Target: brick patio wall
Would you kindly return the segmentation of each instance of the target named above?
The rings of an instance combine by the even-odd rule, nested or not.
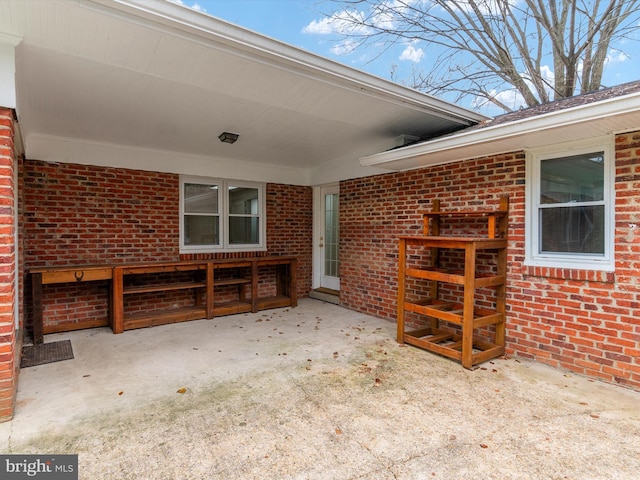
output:
[[[14,207],[15,195],[13,178],[16,159],[14,148],[14,133],[13,110],[5,108],[0,108],[0,422],[10,420],[13,416],[19,369],[19,353],[21,349],[21,342],[15,324],[15,279],[17,253],[15,244],[14,227],[15,211]]]
[[[23,182],[25,261],[26,268],[91,264],[171,261],[276,254],[299,256],[298,296],[307,295],[311,284],[312,192],[310,187],[267,184],[267,252],[252,253],[179,255],[179,176],[174,174],[26,160],[20,176]],[[88,282],[84,284],[44,285],[45,333],[108,324],[108,284],[104,282]],[[181,301],[176,295],[190,295],[187,291],[147,299],[158,307],[158,301],[174,305]],[[260,289],[276,288],[265,280],[260,282]],[[27,307],[28,319],[32,312]]]
[[[500,196],[506,194],[510,197],[507,302],[507,354],[524,357],[590,377],[640,390],[640,282],[637,272],[640,265],[640,132],[616,136],[616,221],[615,272],[595,272],[562,268],[532,268],[524,265],[525,231],[525,160],[522,152],[397,173],[374,176],[342,182],[340,188],[341,228],[341,302],[343,306],[395,322],[397,312],[397,237],[402,236],[421,232],[421,212],[428,211],[432,199],[439,198],[443,208],[460,209],[481,208],[497,204]],[[433,354],[425,352],[425,361]],[[419,319],[414,317],[409,320],[418,323]]]

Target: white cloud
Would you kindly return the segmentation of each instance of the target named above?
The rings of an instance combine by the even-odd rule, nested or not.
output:
[[[334,33],[334,29],[332,23],[332,19],[327,17],[320,20],[314,20],[303,28],[302,32],[312,34],[330,34]]]
[[[338,56],[346,55],[352,53],[358,46],[360,42],[354,39],[345,39],[337,44],[331,48],[331,52]]]
[[[355,10],[350,11],[344,10],[344,11],[336,13],[329,17],[324,18],[320,20],[314,20],[304,27],[302,31],[304,33],[329,35],[327,34],[348,35],[365,35],[371,33],[370,28],[361,24],[363,20],[363,13]]]
[[[508,86],[506,90],[500,91],[493,89],[489,92],[491,96],[507,107],[513,110],[517,110],[521,108],[527,108],[524,98],[518,90],[512,87]],[[493,110],[496,109],[496,113],[505,113],[497,110],[497,107],[493,105],[484,97],[476,97],[471,103],[472,108],[483,110],[489,114],[494,114]],[[552,87],[554,84],[554,74],[552,69],[547,65],[543,65],[540,69],[541,76],[547,84],[547,92],[552,98]],[[533,92],[535,88],[530,80],[527,79],[527,73],[521,73],[522,76]]]
[[[606,64],[617,64],[622,63],[628,60],[630,60],[630,57],[625,53],[621,51],[611,51],[607,56],[606,60]]]
[[[352,53],[360,44],[361,40],[355,37],[368,35],[370,32],[370,28],[359,24],[362,20],[362,13],[358,11],[349,11],[345,10],[337,13],[330,17],[327,17],[320,20],[314,20],[304,27],[302,31],[304,33],[322,35],[333,35],[343,38],[331,48],[331,52],[335,55],[340,56]]]
[[[199,11],[204,13],[208,13],[206,9],[196,2],[195,2],[191,5],[186,4],[183,0],[167,0],[169,1],[176,4],[180,5],[185,6],[194,10]]]
[[[526,104],[523,97],[518,91],[514,90],[507,90],[495,94],[495,97],[498,101],[514,110],[521,108],[525,108]]]
[[[415,63],[419,63],[424,55],[424,51],[420,48],[416,48],[412,45],[408,45],[402,53],[399,58],[400,61],[407,60],[411,61]]]
[[[389,30],[394,28],[395,23],[394,19],[395,9],[398,8],[393,2],[388,3],[383,1],[380,5],[373,7],[373,16],[371,22],[375,27],[384,30]]]
[[[494,14],[498,14],[504,10],[503,0],[486,0],[479,2],[475,2],[475,4],[483,16],[489,16]],[[472,13],[473,9],[471,3],[467,0],[453,0],[448,2],[450,7],[455,10],[459,10],[465,12]],[[508,4],[513,7],[517,5],[519,0],[509,0]]]

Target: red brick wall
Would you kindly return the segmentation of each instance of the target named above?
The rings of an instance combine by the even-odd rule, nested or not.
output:
[[[170,261],[178,259],[179,193],[178,175],[70,164],[47,163],[27,160],[24,168],[25,234],[27,267],[151,261]]]
[[[13,110],[0,107],[0,421],[6,421],[11,419],[13,415],[19,368],[19,353],[21,349],[21,342],[18,337],[15,325],[15,285],[14,278],[16,271],[16,254],[14,222],[15,211],[14,206],[15,197],[13,177],[16,160],[14,149],[14,133]]]
[[[640,231],[640,131],[616,137],[616,267],[613,273],[555,268],[536,268],[524,266],[525,230],[525,165],[523,152],[415,170],[341,182],[341,302],[344,306],[394,321],[397,314],[397,237],[417,233],[421,230],[421,212],[427,210],[432,199],[440,198],[443,208],[478,208],[497,203],[500,195],[509,194],[510,202],[507,304],[507,352],[581,374],[640,390],[640,282],[637,277]]]
[[[294,255],[298,257],[298,296],[306,296],[311,289],[312,279],[312,242],[313,214],[312,187],[294,186],[278,184],[268,184],[266,201],[267,215],[267,240],[269,254],[284,255]]]
[[[310,188],[271,184],[267,186],[267,252],[252,253],[179,255],[179,175],[172,174],[71,164],[60,164],[26,160],[21,174],[24,184],[24,235],[26,247],[25,258],[26,268],[67,265],[181,260],[274,254],[299,256],[299,296],[306,295],[311,285],[311,263],[312,205]],[[108,324],[108,284],[103,281],[76,285],[44,285],[45,332]],[[264,276],[260,284],[260,290],[276,288]],[[164,296],[162,300],[174,304],[188,300]]]

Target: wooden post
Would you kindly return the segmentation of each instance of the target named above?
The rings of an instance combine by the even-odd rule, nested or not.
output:
[[[123,267],[113,267],[113,274],[112,286],[113,296],[113,314],[112,329],[114,334],[119,334],[124,332],[124,315],[123,292]]]
[[[207,319],[212,319],[214,314],[214,274],[213,261],[207,262],[206,277],[206,315]]]
[[[434,247],[430,249],[431,261],[431,268],[437,268],[440,266],[439,256],[440,254],[439,249]],[[432,218],[431,234],[434,236],[440,236],[440,229],[441,227],[440,216]],[[430,287],[430,297],[432,301],[439,298],[439,284],[437,281],[431,280]],[[439,332],[440,323],[437,318],[431,317],[430,322],[431,334],[434,335]],[[440,211],[440,200],[435,198],[432,202],[432,211]]]
[[[42,273],[34,273],[31,275],[32,283],[32,294],[33,316],[33,341],[35,345],[44,343],[43,323],[42,290]]]
[[[464,291],[464,306],[462,332],[462,366],[470,370],[473,365],[473,350],[474,314],[475,292],[475,272],[476,246],[474,242],[470,242],[465,247]]]
[[[254,258],[251,263],[251,311],[254,313],[258,311],[258,277],[259,271],[258,266],[258,262],[256,258]]]
[[[501,313],[503,317],[502,321],[495,325],[495,344],[504,348],[506,344],[506,314],[507,264],[507,249],[500,249],[497,254],[497,274],[504,277],[504,282],[496,287],[496,312]]]
[[[295,258],[290,261],[289,266],[289,291],[291,302],[292,307],[297,307],[297,259]]]
[[[397,342],[404,345],[404,321],[405,283],[406,259],[406,240],[402,237],[399,241],[398,266],[398,299],[397,312],[398,310],[397,319]]]
[[[506,195],[500,198],[500,211],[506,212],[499,218],[498,224],[498,234],[500,238],[508,238],[508,221],[509,201],[509,197]]]

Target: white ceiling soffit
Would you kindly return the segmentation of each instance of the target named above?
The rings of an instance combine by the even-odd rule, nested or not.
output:
[[[194,158],[216,162],[232,160],[241,166],[307,171],[322,170],[322,166],[348,160],[359,167],[358,158],[392,147],[397,136],[406,135],[428,138],[482,121],[484,116],[315,55],[164,0],[125,0],[40,1],[4,0],[0,4],[0,31],[24,38],[16,51],[17,109],[25,142],[27,158],[47,160],[47,151],[64,152],[56,161],[76,161],[93,146],[118,148],[121,162],[127,146],[133,151],[162,152],[172,158]],[[234,145],[220,143],[217,137],[223,130],[241,135]]]
[[[398,171],[448,163],[487,156],[538,148],[558,144],[590,139],[618,133],[640,130],[640,92],[515,121],[482,128],[473,128],[440,138],[360,158],[361,165]]]

